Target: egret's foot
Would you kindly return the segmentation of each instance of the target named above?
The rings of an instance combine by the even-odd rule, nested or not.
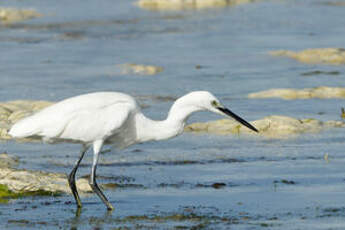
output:
[[[114,208],[109,202],[107,206],[107,211],[110,212],[111,212],[115,209]]]
[[[94,179],[93,181],[89,183],[93,191],[96,193],[106,206],[108,211],[114,210],[113,206],[111,204],[100,189],[98,185]]]

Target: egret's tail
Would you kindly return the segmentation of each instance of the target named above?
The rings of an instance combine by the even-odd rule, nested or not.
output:
[[[9,135],[10,135],[15,138],[21,138],[37,135],[37,127],[34,127],[32,124],[30,117],[26,118],[25,118],[14,124],[9,131]]]

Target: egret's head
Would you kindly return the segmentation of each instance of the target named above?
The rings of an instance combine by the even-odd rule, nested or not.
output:
[[[207,110],[221,115],[230,116],[243,125],[256,132],[258,132],[258,130],[253,126],[249,123],[234,113],[221,104],[219,100],[213,95],[209,92],[205,91],[196,91],[189,94],[194,98],[193,101],[199,106],[200,106],[201,110]]]

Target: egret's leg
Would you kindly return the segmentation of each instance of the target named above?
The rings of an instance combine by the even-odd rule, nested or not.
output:
[[[79,208],[82,206],[79,195],[78,194],[75,181],[75,175],[80,163],[83,158],[86,151],[88,150],[89,146],[85,145],[83,145],[81,150],[79,159],[76,162],[74,167],[70,173],[68,177],[69,186],[71,190],[77,204],[78,208]]]
[[[94,156],[93,161],[91,174],[89,183],[93,191],[100,197],[103,202],[107,207],[108,210],[112,210],[114,209],[103,193],[100,189],[96,181],[96,171],[98,160],[99,154],[103,145],[103,141],[97,141],[93,143]]]

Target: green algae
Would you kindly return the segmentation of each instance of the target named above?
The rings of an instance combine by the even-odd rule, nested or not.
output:
[[[240,131],[241,125],[236,125],[231,129],[231,133],[239,135],[240,133]]]
[[[307,76],[322,75],[340,75],[340,72],[338,71],[324,71],[317,70],[313,71],[301,73],[302,76]]]
[[[156,215],[152,216],[143,215],[133,216],[128,216],[122,219],[121,218],[121,222],[125,222],[142,221],[158,222],[175,221],[192,221],[199,222],[207,218],[206,216],[202,216],[198,215],[192,213],[187,215],[186,214],[182,214],[176,213],[178,214],[173,214],[165,216]]]
[[[11,199],[16,199],[29,196],[57,196],[61,195],[61,193],[42,190],[33,191],[15,192],[11,191],[6,185],[2,184],[0,184],[0,203],[4,203],[6,204]]]
[[[222,217],[220,216],[199,214],[193,213],[173,213],[165,215],[138,215],[128,216],[118,219],[116,219],[115,223],[122,224],[132,226],[134,223],[135,229],[142,229],[136,227],[140,226],[146,228],[150,226],[155,226],[159,225],[160,227],[165,224],[168,224],[170,228],[174,227],[174,229],[207,229],[210,225],[215,224],[220,224],[220,223],[232,225],[233,224],[238,224],[239,220],[236,218]]]
[[[301,120],[300,119],[301,123],[308,123],[315,122],[316,121],[317,123],[317,120],[312,118],[309,118]]]
[[[14,196],[14,193],[9,190],[7,186],[3,185],[0,184],[0,203],[6,203],[9,201],[3,198],[6,198]]]
[[[123,189],[132,188],[141,189],[145,189],[145,186],[141,184],[137,184],[127,183],[123,184],[119,183],[105,183],[107,184],[102,184],[101,187],[105,189]]]
[[[128,226],[134,227],[137,229],[142,229],[153,228],[167,224],[175,229],[204,229],[212,223],[211,217],[206,216],[202,215],[198,215],[193,213],[187,214],[183,214],[175,213],[177,214],[162,215],[164,216],[158,215],[143,215],[127,216],[123,218],[117,220],[116,222],[120,224],[131,224]],[[134,224],[134,226],[131,225]]]

